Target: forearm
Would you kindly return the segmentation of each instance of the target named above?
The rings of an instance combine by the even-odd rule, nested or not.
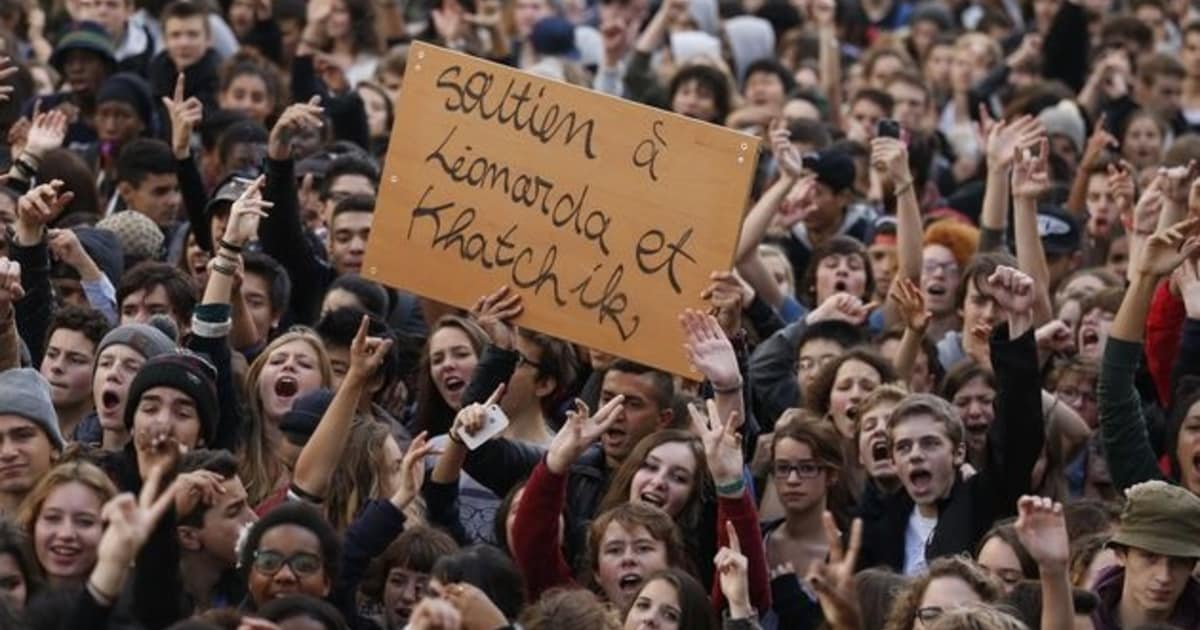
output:
[[[738,275],[750,285],[759,299],[778,312],[781,308],[785,297],[772,277],[757,251],[738,261],[736,268]]]
[[[1040,324],[1051,319],[1051,310],[1049,294],[1050,274],[1037,224],[1037,199],[1028,197],[1017,197],[1014,201],[1014,226],[1016,253],[1020,269],[1031,276],[1034,281],[1036,300],[1034,304],[1032,322]]]
[[[986,177],[985,191],[980,219],[980,229],[991,229],[1003,232],[1007,227],[1007,210],[1010,193],[1010,187],[1009,168],[989,164]]]
[[[765,236],[775,212],[795,183],[795,179],[785,174],[781,174],[780,178],[766,191],[754,205],[743,222],[741,234],[734,259],[740,261],[752,253],[756,253],[759,245]]]
[[[832,26],[820,28],[818,34],[819,55],[818,60],[822,86],[828,102],[828,108],[831,125],[838,128],[842,127],[841,113],[842,89],[841,63],[839,45],[836,36],[836,32]]]
[[[1090,176],[1085,165],[1080,165],[1073,178],[1065,208],[1082,221],[1087,218],[1086,199],[1087,183]]]
[[[240,291],[231,296],[232,308],[232,325],[229,337],[229,341],[232,347],[242,349],[254,347],[264,340],[259,339],[257,328],[246,306],[244,299]]]
[[[1161,211],[1159,215],[1155,232],[1160,232],[1170,228],[1181,221],[1186,217],[1187,209],[1187,205],[1186,201],[1181,202],[1164,197]]]
[[[902,383],[906,383],[910,381],[913,368],[920,352],[923,333],[916,331],[911,328],[906,328],[902,337],[893,362],[897,373]]]
[[[907,279],[918,282],[921,275],[923,240],[923,229],[919,209],[916,205],[903,204],[897,204],[897,255],[898,263],[896,280]]]
[[[11,304],[0,304],[0,372],[12,368],[20,367],[19,337],[18,337],[14,314]]]
[[[467,457],[468,448],[450,436],[446,441],[433,469],[430,478],[433,482],[444,483],[457,482]]]
[[[550,588],[571,583],[571,574],[560,545],[556,544],[560,533],[560,519],[565,503],[567,483],[566,476],[553,473],[543,461],[534,470],[525,488],[522,500],[518,503],[512,529],[513,535],[510,545],[515,562],[525,579],[528,594],[531,599],[535,599]]]
[[[366,384],[366,378],[354,372],[349,372],[346,376],[308,442],[298,456],[293,475],[293,485],[313,496],[324,497],[335,469],[340,461],[360,399]]]
[[[1163,478],[1157,464],[1157,457],[1151,445],[1134,378],[1144,349],[1140,342],[1124,340],[1110,336],[1102,360],[1097,385],[1098,408],[1101,436],[1113,483],[1118,491],[1143,481]]]
[[[1057,566],[1053,567],[1039,566],[1042,595],[1041,630],[1073,630],[1075,613],[1069,572],[1065,566]]]
[[[1069,406],[1058,399],[1055,395],[1043,390],[1041,394],[1042,404],[1047,425],[1056,428],[1050,433],[1059,435],[1061,442],[1061,449],[1063,453],[1070,453],[1077,452],[1080,447],[1086,443],[1092,434],[1092,430],[1083,418]]]
[[[25,291],[25,297],[14,305],[16,322],[18,333],[28,348],[34,366],[40,366],[48,329],[54,310],[54,306],[51,284],[49,278],[49,255],[46,243],[43,239],[32,246],[10,244],[10,257],[21,264],[21,284]]]
[[[1112,323],[1109,334],[1110,338],[1114,338],[1134,342],[1141,342],[1144,338],[1146,322],[1152,297],[1159,280],[1158,277],[1134,272],[1119,309]]]
[[[176,156],[176,171],[182,198],[190,227],[198,247],[211,254],[215,252],[211,227],[206,210],[208,202],[208,197],[202,176],[189,150],[188,154],[182,157]]]
[[[635,50],[643,53],[650,54],[654,53],[663,43],[667,29],[667,15],[663,12],[659,11],[653,17],[643,32],[640,34],[635,43]]]
[[[81,285],[89,306],[105,315],[106,319],[112,327],[119,324],[119,317],[117,309],[115,288],[107,276],[102,275],[96,281],[82,281]]]

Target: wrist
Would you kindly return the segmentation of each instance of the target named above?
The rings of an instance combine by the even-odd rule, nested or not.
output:
[[[753,608],[750,604],[748,599],[741,599],[738,601],[728,600],[728,610],[730,619],[746,619],[751,617],[754,612]]]
[[[714,484],[718,496],[728,498],[737,498],[741,497],[745,489],[745,483],[744,478],[740,475],[733,477],[724,477],[713,474]]]
[[[741,392],[744,382],[740,375],[735,379],[731,379],[718,382],[709,380],[715,394],[731,394]]]

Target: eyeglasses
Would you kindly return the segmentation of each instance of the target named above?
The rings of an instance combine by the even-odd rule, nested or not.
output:
[[[916,611],[915,618],[924,625],[932,624],[946,612],[942,607],[932,606],[920,608]]]
[[[922,273],[931,275],[940,270],[947,276],[957,276],[959,273],[959,265],[954,261],[946,262],[927,261],[922,263]]]
[[[820,464],[813,461],[800,461],[796,462],[780,461],[775,461],[772,466],[772,472],[775,478],[783,480],[789,479],[793,472],[801,479],[812,479],[818,477],[823,468]]]
[[[532,360],[522,353],[518,353],[518,357],[517,366],[519,367],[523,365],[532,367],[539,372],[543,372],[543,366],[538,362]]]
[[[268,576],[272,576],[279,572],[285,565],[297,576],[308,576],[315,575],[323,569],[323,560],[315,554],[302,552],[286,557],[277,552],[269,551],[256,551],[254,557],[254,562],[253,566],[255,570]]]

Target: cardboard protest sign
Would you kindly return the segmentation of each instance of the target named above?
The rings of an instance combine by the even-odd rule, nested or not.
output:
[[[678,374],[693,376],[681,346],[684,339],[677,318],[685,307],[706,308],[700,296],[712,271],[730,268],[757,156],[757,138],[424,44],[412,46],[392,133],[364,267],[367,278],[468,309],[482,296],[506,285],[523,295],[524,312],[516,324]]]

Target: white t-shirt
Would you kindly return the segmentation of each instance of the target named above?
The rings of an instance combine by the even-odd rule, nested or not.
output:
[[[922,517],[918,508],[914,506],[905,531],[905,550],[903,570],[904,575],[911,576],[922,572],[926,567],[925,549],[932,536],[938,521],[937,517],[931,518]]]

